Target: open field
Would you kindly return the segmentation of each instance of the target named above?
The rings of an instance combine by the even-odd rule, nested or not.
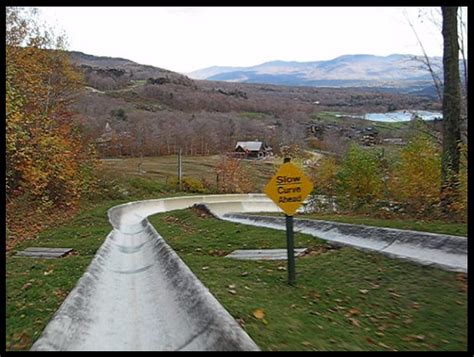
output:
[[[178,162],[177,155],[171,155],[167,156],[134,158],[124,158],[102,159],[104,173],[112,173],[114,177],[121,177],[125,178],[130,176],[154,179],[161,183],[167,183],[172,177],[177,177],[178,167]],[[211,184],[213,188],[216,184],[216,167],[220,160],[220,155],[213,155],[211,156],[182,156],[182,160],[183,176],[204,179]],[[273,174],[275,169],[272,158],[263,160],[243,160],[242,164],[248,171],[249,175],[255,184],[256,191],[261,191]],[[141,171],[139,165],[142,160]]]

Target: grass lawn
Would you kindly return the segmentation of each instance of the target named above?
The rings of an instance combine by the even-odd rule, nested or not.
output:
[[[465,275],[417,265],[349,248],[333,249],[323,241],[299,233],[295,235],[295,247],[311,247],[311,253],[296,260],[297,287],[287,286],[286,261],[240,261],[223,257],[236,249],[286,248],[285,232],[247,226],[202,217],[191,210],[182,210],[154,216],[150,220],[166,240],[227,310],[237,319],[262,350],[467,350],[467,289]]]
[[[219,301],[241,324],[262,350],[467,350],[467,305],[466,276],[387,258],[381,255],[345,248],[333,249],[322,241],[303,234],[295,234],[295,247],[311,247],[311,253],[296,260],[297,284],[294,288],[287,285],[286,262],[256,262],[232,260],[222,257],[235,249],[286,248],[285,232],[236,224],[201,216],[192,210],[182,210],[154,216],[150,220],[157,229]],[[133,200],[145,198],[154,188],[139,180],[140,184],[128,198],[109,200],[90,206],[70,221],[40,233],[38,239],[24,241],[8,252],[6,260],[6,350],[27,350],[39,336],[54,313],[82,275],[100,246],[112,228],[108,221],[106,212],[112,206]],[[74,248],[74,253],[64,258],[48,260],[14,256],[15,252],[31,246]],[[153,198],[165,195],[156,191]]]

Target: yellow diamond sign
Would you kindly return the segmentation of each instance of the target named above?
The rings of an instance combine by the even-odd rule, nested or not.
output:
[[[301,205],[306,197],[310,194],[313,189],[313,185],[300,168],[289,162],[282,165],[271,179],[264,189],[264,193],[276,203],[287,215],[292,216]]]

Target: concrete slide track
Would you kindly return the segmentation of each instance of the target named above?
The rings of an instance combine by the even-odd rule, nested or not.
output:
[[[231,217],[233,212],[280,212],[279,208],[263,194],[238,194],[234,195],[213,195],[180,197],[133,202],[111,208],[107,214],[113,227],[82,277],[55,314],[39,338],[32,346],[32,350],[258,350],[258,347],[232,317],[212,295],[164,240],[146,218],[152,214],[191,207],[195,204],[204,204],[219,218],[230,220],[240,220],[244,223],[262,225],[248,219]],[[276,223],[273,228],[280,229]]]

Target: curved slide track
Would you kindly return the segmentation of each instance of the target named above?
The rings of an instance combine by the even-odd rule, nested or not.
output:
[[[263,194],[220,195],[190,196],[132,202],[111,208],[108,212],[109,220],[113,227],[82,277],[55,314],[37,341],[32,345],[32,350],[243,350],[260,350],[254,342],[168,245],[146,218],[152,214],[187,208],[197,204],[205,204],[218,218],[256,225],[264,225],[279,229],[279,223],[258,222],[244,217],[232,217],[232,213],[261,212],[282,212],[277,206]],[[344,237],[350,246],[351,235]],[[414,249],[423,250],[418,242]],[[345,244],[339,234],[339,243]]]

